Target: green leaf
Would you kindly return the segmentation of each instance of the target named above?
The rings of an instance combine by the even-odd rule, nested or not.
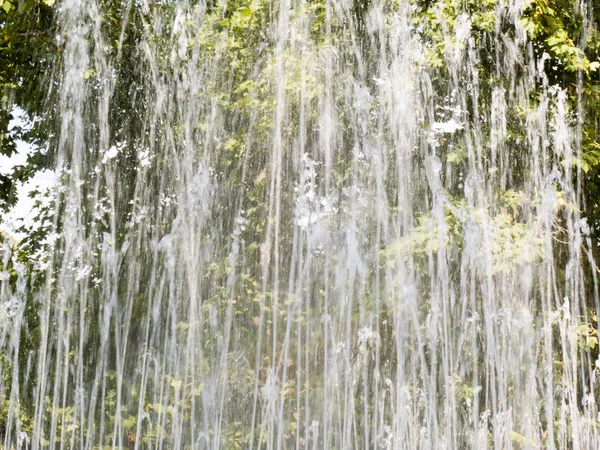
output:
[[[241,17],[250,17],[253,13],[252,9],[251,9],[248,7],[244,7],[243,9],[242,7],[239,11]]]
[[[558,30],[545,41],[552,47],[555,47],[559,45],[559,44],[570,43],[570,41],[569,37],[567,33],[564,29],[560,29]]]
[[[96,72],[94,69],[88,68],[90,69],[85,69],[83,75],[84,79],[86,79],[86,80],[96,76]]]
[[[447,155],[447,161],[453,163],[459,163],[463,158],[463,154],[460,152],[452,152]]]
[[[9,0],[0,0],[0,7],[2,7],[6,13],[9,13],[13,7]]]
[[[137,417],[132,415],[133,416],[130,416],[126,419],[123,420],[123,427],[127,429],[131,429],[132,427],[136,425],[137,421]]]
[[[55,0],[43,0],[43,1],[47,6],[51,7],[55,4]]]
[[[510,437],[513,442],[520,445],[530,445],[534,444],[534,441],[516,432],[511,430],[510,433]]]

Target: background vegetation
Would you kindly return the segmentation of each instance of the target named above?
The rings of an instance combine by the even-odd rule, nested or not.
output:
[[[215,227],[230,231],[215,234],[224,241],[212,243],[223,251],[205,271],[213,287],[204,286],[222,324],[231,300],[226,288],[232,267],[228,258],[231,234],[239,233],[247,244],[244,250],[247,271],[239,278],[234,302],[240,342],[256,333],[256,324],[261,313],[261,242],[269,227],[265,165],[270,155],[257,142],[271,142],[276,114],[276,91],[272,81],[275,69],[272,37],[266,34],[277,12],[277,4],[266,0],[234,0],[226,3],[206,1],[205,24],[194,45],[200,49],[196,59],[210,60],[218,53],[221,66],[231,68],[228,78],[207,78],[199,100],[203,104],[217,103],[224,112],[218,155],[213,163],[216,176],[229,179],[220,197],[235,199],[236,207],[246,211],[243,227],[236,216],[224,216]],[[57,35],[57,7],[53,0],[0,0],[0,154],[12,156],[20,139],[33,145],[27,163],[0,177],[0,207],[6,212],[17,203],[16,188],[42,169],[56,167],[59,142],[55,135],[60,127],[58,85],[63,68],[64,41]],[[536,60],[546,59],[547,83],[562,88],[578,131],[580,153],[563,164],[571,165],[579,188],[575,195],[590,228],[591,246],[584,249],[596,261],[600,234],[600,139],[597,122],[600,115],[600,4],[592,1],[587,18],[576,0],[536,0],[529,3],[520,22],[527,34],[526,45],[518,51],[531,52]],[[185,68],[171,64],[172,41],[157,31],[165,23],[152,23],[153,14],[131,2],[102,0],[100,26],[106,42],[105,53],[117,62],[108,118],[106,147],[130,144],[116,159],[121,169],[114,183],[124,198],[133,198],[141,181],[162,190],[164,173],[157,169],[140,176],[138,170],[141,150],[149,142],[145,135],[154,125],[145,121],[161,80],[185,75]],[[529,77],[527,66],[519,74],[503,74],[496,55],[505,51],[496,37],[518,33],[509,20],[498,19],[499,0],[413,0],[405,2],[382,2],[387,12],[407,2],[414,9],[414,33],[429,46],[424,63],[433,73],[433,95],[441,105],[456,83],[467,83],[467,74],[451,73],[446,58],[457,43],[449,40],[464,13],[470,18],[478,56],[476,63],[485,107],[478,114],[490,118],[495,86],[509,86],[514,77]],[[17,410],[21,430],[31,435],[34,429],[36,374],[29,374],[28,364],[37,357],[43,336],[34,292],[46,285],[48,274],[41,269],[52,256],[39,250],[52,248],[47,239],[52,231],[61,230],[65,204],[59,203],[39,208],[36,226],[20,229],[25,237],[17,244],[11,244],[12,259],[5,258],[0,267],[7,275],[3,289],[27,291],[28,299],[17,358],[0,354],[4,398],[0,396],[0,437],[6,431],[9,415],[12,378],[16,371],[25,381]],[[518,220],[527,206],[519,188],[528,175],[525,163],[515,164],[498,202],[503,211],[495,211],[499,231],[494,256],[499,272],[513,266],[528,235]],[[161,428],[149,429],[134,407],[119,409],[117,366],[110,367],[102,413],[107,429],[120,422],[120,448],[132,448],[137,439],[147,445],[159,435],[174,435],[166,418]],[[355,1],[348,21],[326,21],[327,1],[317,0],[304,5],[311,13],[311,31],[317,46],[328,40],[350,39],[343,31],[350,26],[362,39],[356,44],[367,49],[374,44],[367,36],[369,0]],[[262,438],[250,434],[241,412],[250,409],[253,401],[246,395],[256,375],[245,365],[230,387],[238,404],[229,405],[228,426],[222,438],[228,448],[242,448]],[[296,120],[289,120],[281,139],[291,141],[300,129],[300,91],[304,92],[303,102],[314,102],[326,83],[318,79],[300,80],[301,65],[308,63],[290,56],[283,62],[290,77],[285,88],[291,99],[290,113]],[[578,346],[594,361],[598,356],[597,306],[594,302],[595,268],[591,263],[586,269],[584,286],[589,302],[588,320],[579,323]],[[83,222],[89,233],[114,232],[122,246],[136,217],[136,206],[126,202],[116,206],[116,223],[110,224],[87,211]],[[423,211],[419,224],[397,246],[410,251],[426,273],[430,240],[427,211]],[[523,125],[529,110],[508,110],[506,127],[509,157],[524,153]],[[157,208],[146,213],[156,220],[135,237],[141,240],[169,229],[178,216],[175,208]],[[141,323],[147,311],[146,296],[137,293],[129,313],[129,340],[143,342],[145,332]],[[56,435],[81,445],[84,433],[74,410],[61,410]],[[90,65],[83,74],[97,104],[87,105],[90,111],[101,111],[102,87],[98,80],[99,66]],[[91,324],[86,352],[90,355],[90,366],[102,357],[100,324]],[[463,167],[466,157],[460,141],[442,155],[445,166]],[[180,411],[187,430],[195,418],[188,398],[178,398],[166,407]],[[177,133],[186,117],[179,117],[169,126],[174,136],[155,135],[156,141],[176,147],[185,139]],[[158,49],[156,67],[149,68],[139,41],[152,35]],[[381,326],[381,360],[393,358],[391,326]],[[176,2],[149,2],[148,8],[161,11],[167,22],[176,19]],[[556,260],[567,261],[568,248],[559,244],[565,233],[566,224],[556,224]],[[342,155],[334,173],[340,185],[353,176]],[[462,405],[469,404],[477,394],[461,378],[458,382]],[[17,107],[24,111],[34,125],[30,130],[18,123],[9,128]],[[449,210],[446,219],[460,250],[460,220]],[[169,417],[164,404],[146,401],[143,413]],[[348,61],[356,72],[375,70],[378,60]],[[284,432],[286,439],[295,439],[301,420],[295,419]],[[282,248],[290,249],[293,238],[291,230],[282,230]],[[134,406],[142,394],[131,391],[123,403]],[[186,335],[194,326],[181,321],[175,333]],[[339,139],[348,144],[354,131],[344,115],[347,135]],[[317,117],[306,117],[304,125],[309,130],[318,128]],[[282,312],[267,310],[265,321],[272,324]],[[515,432],[514,444],[526,446],[528,438]],[[457,207],[464,193],[456,190],[450,197]],[[124,372],[134,372],[136,361],[124,361]],[[172,378],[168,384],[178,390],[184,380]],[[154,85],[144,79],[151,70],[156,70]],[[88,113],[100,130],[99,112]],[[154,161],[152,167],[168,167],[170,161]],[[140,269],[142,278],[151,276],[149,265]],[[87,308],[100,314],[99,305],[91,301]],[[389,247],[387,257],[391,259],[399,251]],[[541,91],[528,93],[534,101],[541,96]],[[294,180],[280,181],[291,191]],[[385,306],[382,310],[382,323],[388,323]],[[189,398],[197,398],[201,392],[190,391]],[[81,188],[90,195],[91,184]],[[559,360],[555,376],[561,378]],[[112,434],[105,445],[115,444]],[[238,197],[239,187],[244,186],[243,195]],[[177,101],[188,101],[183,94]],[[282,212],[292,218],[293,211]]]

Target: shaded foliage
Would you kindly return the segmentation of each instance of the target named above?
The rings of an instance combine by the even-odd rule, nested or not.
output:
[[[45,107],[48,94],[53,88],[53,72],[58,51],[56,43],[56,26],[53,20],[54,15],[51,7],[54,2],[49,0],[1,0],[0,6],[0,154],[10,156],[16,152],[16,141],[22,139],[37,147],[25,165],[15,167],[11,175],[0,177],[0,208],[6,210],[17,202],[15,189],[16,183],[27,181],[36,171],[52,164],[46,148],[51,127],[53,109]],[[24,110],[33,123],[32,129],[25,129],[19,121],[9,130],[9,125],[14,118],[14,109],[15,105]]]

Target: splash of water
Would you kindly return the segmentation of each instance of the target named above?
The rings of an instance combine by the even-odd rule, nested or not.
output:
[[[63,50],[58,80],[57,172],[61,177],[47,252],[33,269],[20,261],[14,246],[4,242],[2,266],[15,268],[0,273],[0,347],[3,356],[0,396],[8,407],[2,420],[4,449],[94,449],[287,448],[336,449],[599,448],[598,359],[591,308],[599,302],[586,278],[590,230],[579,211],[580,191],[572,162],[581,156],[580,139],[564,92],[548,81],[544,59],[535,58],[523,27],[524,1],[502,1],[491,8],[492,23],[509,25],[513,33],[490,32],[485,43],[474,19],[463,13],[452,23],[435,7],[445,51],[438,55],[424,36],[416,3],[283,0],[249,2],[236,9],[222,3],[128,1],[111,13],[105,1],[65,0],[55,7]],[[482,81],[480,60],[495,57],[496,76]]]

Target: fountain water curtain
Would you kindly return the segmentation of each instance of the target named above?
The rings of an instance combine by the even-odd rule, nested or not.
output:
[[[530,2],[515,0],[476,2],[381,0],[132,1],[64,0],[53,5],[60,51],[48,84],[48,112],[53,114],[57,184],[39,250],[25,262],[16,243],[4,238],[0,297],[1,449],[42,449],[582,449],[600,448],[597,322],[598,301],[589,227],[581,212],[581,113],[552,76],[552,58],[535,50],[528,28]],[[572,6],[587,22],[592,7],[583,1]]]

